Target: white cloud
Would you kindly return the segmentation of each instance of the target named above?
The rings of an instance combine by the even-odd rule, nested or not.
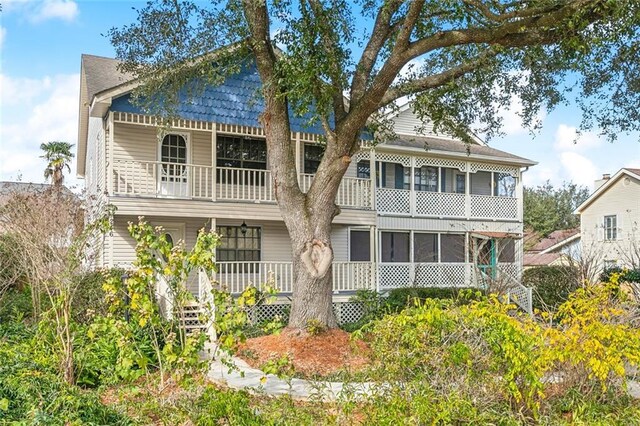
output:
[[[76,144],[77,137],[79,78],[79,74],[68,74],[66,75],[48,76],[34,80],[2,76],[1,81],[0,104],[2,108],[3,119],[0,123],[0,138],[3,142],[0,149],[2,179],[15,179],[20,173],[25,181],[43,182],[44,161],[39,158],[40,152],[39,147],[41,143],[56,140],[61,140]],[[75,160],[68,183],[73,184],[78,182],[71,176],[75,176]],[[15,102],[14,95],[24,93],[28,96],[22,98],[20,103]]]
[[[35,97],[39,96],[45,91],[51,88],[52,82],[50,77],[45,77],[41,79],[19,78],[14,78],[6,75],[0,74],[0,98],[2,101],[2,105],[6,106],[10,105],[29,104]]]
[[[2,13],[8,13],[15,12],[24,15],[27,20],[33,23],[37,23],[52,19],[58,19],[71,22],[75,20],[78,15],[79,11],[76,1],[72,0],[45,0],[41,1],[19,0],[6,0],[3,3],[5,9]]]
[[[524,127],[521,115],[523,111],[523,106],[521,98],[516,95],[511,95],[510,107],[501,109],[499,114],[502,119],[503,126],[502,130],[507,136],[520,135],[530,132],[528,128]],[[532,120],[532,125],[543,122],[546,117],[546,110],[540,110]]]
[[[6,28],[0,26],[0,48],[1,50],[3,45],[6,37]]]
[[[557,129],[555,135],[555,148],[560,151],[571,151],[575,152],[588,150],[599,146],[602,144],[602,140],[593,132],[584,132],[579,134],[576,127],[560,124]]]
[[[562,152],[560,155],[560,161],[562,168],[561,174],[565,180],[570,181],[576,184],[591,187],[595,179],[597,179],[599,175],[599,170],[591,160],[582,155],[575,152]]]

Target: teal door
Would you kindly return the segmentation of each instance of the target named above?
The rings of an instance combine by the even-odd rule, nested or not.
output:
[[[497,259],[496,240],[490,238],[490,240],[479,241],[479,250],[477,260],[477,265],[482,274],[483,278],[494,280],[497,278]]]

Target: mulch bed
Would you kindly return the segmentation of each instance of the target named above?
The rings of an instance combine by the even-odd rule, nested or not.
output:
[[[339,329],[332,329],[316,335],[311,335],[303,331],[292,329],[284,329],[281,333],[257,337],[249,339],[238,347],[237,355],[254,368],[259,368],[270,360],[276,360],[287,354],[297,373],[307,377],[322,377],[342,371],[348,371],[353,372],[362,370],[369,365],[369,347],[362,341],[352,341],[349,334]]]

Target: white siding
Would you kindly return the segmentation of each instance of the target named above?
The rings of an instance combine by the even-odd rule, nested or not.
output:
[[[585,259],[592,260],[600,264],[606,260],[611,261],[615,260],[628,265],[629,254],[640,249],[640,181],[623,175],[604,192],[590,204],[586,207],[581,215],[581,237],[582,253]],[[604,216],[617,215],[617,241],[604,241]]]

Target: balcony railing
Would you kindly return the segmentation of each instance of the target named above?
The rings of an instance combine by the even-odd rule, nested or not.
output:
[[[113,195],[156,197],[166,197],[236,201],[245,202],[276,202],[271,172],[266,170],[204,166],[200,165],[147,161],[115,160],[113,168]],[[370,180],[345,177],[341,183],[336,198],[337,204],[343,207],[367,209],[372,208]],[[305,193],[310,187],[314,175],[302,174],[300,178],[301,188]]]
[[[412,191],[403,189],[377,188],[376,193],[376,210],[383,214],[394,214],[412,216],[456,218],[495,219],[518,220],[518,202],[516,197],[489,196],[469,194],[449,193],[444,193],[421,191]]]
[[[363,208],[371,208],[371,183],[369,179],[356,178],[348,177],[344,177],[338,190],[336,198],[336,203],[342,207]],[[314,176],[313,174],[300,174],[300,185],[303,192],[307,192],[311,186]]]
[[[292,262],[217,262],[218,272],[214,275],[217,282],[233,294],[238,294],[251,285],[261,289],[265,283],[275,286],[279,293],[291,293],[293,289],[293,267]],[[334,292],[355,291],[361,289],[375,289],[375,277],[373,273],[373,264],[369,262],[334,262],[332,270],[333,282],[333,288]]]

